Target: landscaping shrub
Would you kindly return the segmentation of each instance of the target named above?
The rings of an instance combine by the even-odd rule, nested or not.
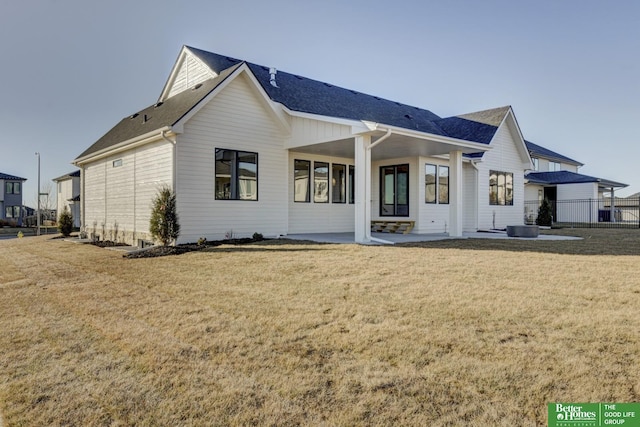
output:
[[[536,224],[540,226],[552,226],[552,208],[549,200],[545,198],[542,202],[538,210],[538,216],[537,214]]]
[[[65,206],[58,219],[58,229],[61,234],[66,237],[70,235],[73,230],[73,217],[67,206]]]
[[[152,203],[152,209],[150,221],[150,232],[153,238],[159,241],[165,246],[177,239],[180,233],[179,217],[178,219],[175,193],[169,187],[163,187],[158,192]]]

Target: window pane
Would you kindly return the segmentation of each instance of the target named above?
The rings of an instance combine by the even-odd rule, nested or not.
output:
[[[12,218],[13,216],[13,210],[11,206],[7,206],[5,209],[5,218]]]
[[[231,176],[235,152],[228,150],[216,149],[215,176],[215,199],[232,199]]]
[[[408,166],[399,166],[397,169],[397,205],[407,205],[409,197],[408,190]]]
[[[505,205],[505,174],[503,173],[499,173],[497,174],[498,184],[497,182],[498,190],[497,188],[498,194],[498,204],[501,205]]]
[[[449,204],[449,166],[439,166],[438,189],[439,203],[444,204]]]
[[[13,183],[9,182],[6,182],[5,185],[5,193],[8,194],[12,194],[13,187]]]
[[[425,203],[436,203],[436,165],[426,164],[425,167]]]
[[[314,202],[319,203],[328,203],[328,163],[324,162],[314,162]]]
[[[245,152],[238,152],[238,166],[237,170],[238,178],[238,198],[241,200],[257,200],[257,154]]]
[[[20,216],[20,206],[15,206],[13,207],[14,211],[14,218],[19,218]]]
[[[336,164],[332,164],[332,203],[346,203],[346,165]]]
[[[490,203],[492,205],[497,205],[498,203],[497,177],[497,172],[493,171],[490,171],[489,179]]]
[[[350,204],[354,204],[355,200],[355,168],[353,165],[349,165],[349,202]]]
[[[506,179],[505,200],[505,204],[508,205],[513,205],[513,174],[511,173],[507,173],[506,175]]]
[[[21,190],[21,184],[20,182],[16,182],[15,184],[14,182],[14,189],[13,187],[14,193],[15,194],[20,194]]]
[[[310,161],[300,160],[294,160],[294,202],[310,202],[310,165]]]

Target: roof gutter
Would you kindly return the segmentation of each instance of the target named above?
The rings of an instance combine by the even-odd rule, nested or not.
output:
[[[71,163],[77,166],[93,161],[101,159],[113,154],[115,154],[140,146],[161,138],[164,132],[173,130],[170,126],[165,126],[161,128],[130,139],[122,142],[114,146],[109,147],[76,159]]]

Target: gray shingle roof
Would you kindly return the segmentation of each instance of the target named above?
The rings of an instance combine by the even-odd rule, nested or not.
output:
[[[0,172],[0,179],[4,180],[21,181],[26,181],[26,179],[24,178],[19,177],[3,173]]]
[[[525,140],[525,144],[533,157],[541,157],[553,160],[558,160],[567,163],[576,164],[574,165],[582,166],[583,164],[577,161],[560,154],[541,146]]]
[[[627,184],[620,183],[613,181],[604,179],[581,174],[569,171],[553,171],[549,172],[529,172],[526,176],[530,183],[552,185],[582,183],[597,183],[608,186],[619,187],[626,187]]]
[[[246,64],[269,97],[275,101],[294,111],[359,121],[364,120],[432,134],[488,144],[500,123],[496,119],[502,112],[502,119],[510,107],[506,107],[444,119],[428,110],[415,107],[281,71],[277,71],[276,80],[278,87],[270,85],[271,76],[267,67],[191,47],[186,48],[220,76],[203,82],[199,89],[184,91],[167,99],[160,105],[154,104],[133,115],[123,119],[101,138],[78,156],[80,158],[103,151],[120,143],[161,128],[174,125],[242,64]]]

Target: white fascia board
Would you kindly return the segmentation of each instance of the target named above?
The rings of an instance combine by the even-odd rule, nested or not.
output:
[[[253,83],[255,88],[264,104],[273,114],[277,119],[278,124],[282,127],[285,132],[290,133],[290,126],[284,114],[278,104],[274,103],[268,96],[249,68],[246,63],[242,63],[235,71],[228,76],[214,89],[177,122],[172,126],[172,130],[176,133],[182,133],[184,130],[184,124],[200,111],[200,109],[223,90],[236,78],[244,72]]]
[[[374,130],[381,131],[386,131],[391,130],[392,134],[410,137],[413,138],[433,141],[458,146],[467,149],[471,149],[475,151],[484,152],[491,150],[493,148],[486,144],[478,143],[434,134],[407,129],[377,123]]]
[[[78,166],[93,161],[137,147],[158,140],[162,140],[162,133],[165,132],[171,131],[171,127],[166,126],[122,142],[115,145],[83,157],[75,159],[71,164]]]

